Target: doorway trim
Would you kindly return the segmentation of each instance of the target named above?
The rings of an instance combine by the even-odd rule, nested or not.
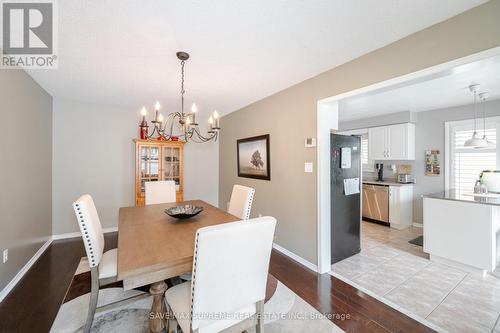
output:
[[[326,273],[331,270],[330,209],[330,157],[329,159],[330,145],[329,134],[333,131],[338,130],[338,125],[339,101],[346,98],[368,93],[378,90],[389,89],[393,89],[402,86],[421,82],[452,74],[458,67],[467,65],[474,62],[500,55],[500,46],[477,53],[453,60],[394,78],[383,81],[364,87],[325,98],[317,101],[317,192],[317,264],[319,273]]]

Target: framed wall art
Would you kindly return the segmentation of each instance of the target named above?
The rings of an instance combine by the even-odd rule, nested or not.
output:
[[[237,140],[237,166],[238,176],[242,177],[266,180],[270,180],[270,136],[268,135],[264,135],[247,138]]]
[[[440,174],[440,151],[438,150],[426,150],[425,153],[425,175],[428,176],[439,176]]]

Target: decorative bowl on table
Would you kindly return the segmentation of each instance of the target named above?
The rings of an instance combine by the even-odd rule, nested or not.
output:
[[[166,209],[165,208],[165,213],[168,215],[178,219],[185,219],[193,217],[200,213],[202,210],[203,212],[203,207],[196,206],[190,205],[180,205],[182,206],[177,206]]]

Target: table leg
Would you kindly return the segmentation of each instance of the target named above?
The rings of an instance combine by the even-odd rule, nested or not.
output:
[[[164,281],[159,281],[151,285],[149,292],[153,297],[153,301],[151,310],[150,315],[150,320],[149,324],[151,332],[156,333],[164,331],[166,327],[166,316],[165,293],[167,286]]]

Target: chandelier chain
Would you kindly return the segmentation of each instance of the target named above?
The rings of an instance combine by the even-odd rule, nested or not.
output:
[[[185,77],[184,70],[185,61],[183,59],[181,62],[181,114],[184,115],[184,93],[185,95],[184,83],[185,79],[183,78]]]

